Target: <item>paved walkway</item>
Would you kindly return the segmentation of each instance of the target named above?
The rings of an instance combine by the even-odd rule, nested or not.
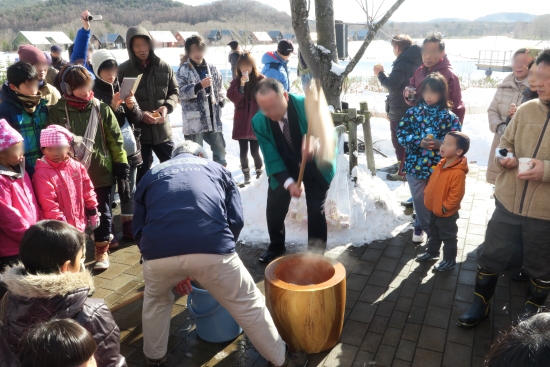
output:
[[[485,171],[472,166],[467,179],[467,192],[460,210],[458,264],[452,272],[433,274],[430,265],[417,263],[413,260],[425,247],[412,245],[410,231],[391,239],[349,248],[334,257],[345,265],[347,272],[347,292],[346,319],[340,343],[332,351],[310,356],[310,366],[339,367],[391,366],[402,367],[411,366],[420,367],[443,366],[457,367],[468,366],[481,367],[486,353],[501,331],[508,329],[523,305],[526,285],[511,282],[506,273],[499,281],[490,318],[473,330],[465,330],[456,326],[456,318],[468,308],[472,299],[476,265],[475,250],[483,241],[486,225],[494,209],[494,202],[489,198],[491,190],[485,182]],[[266,362],[243,335],[232,343],[212,344],[202,341],[197,336],[194,322],[186,308],[186,296],[176,299],[173,309],[169,345],[169,366],[199,366],[267,366]],[[144,289],[139,253],[133,243],[123,242],[121,248],[111,254],[111,268],[94,277],[97,289],[94,297],[104,298],[109,306],[117,305]],[[129,366],[144,366],[141,323],[142,301],[139,300],[113,314],[121,330],[121,352],[127,359]],[[257,261],[261,250],[239,245],[238,252],[260,288],[263,290],[263,276],[265,267]]]

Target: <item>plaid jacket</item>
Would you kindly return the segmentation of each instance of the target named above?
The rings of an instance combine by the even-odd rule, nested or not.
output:
[[[48,110],[47,105],[47,100],[43,99],[40,104],[36,109],[34,113],[30,114],[22,107],[21,103],[15,94],[6,83],[2,87],[2,96],[7,97],[0,105],[0,119],[4,119],[23,136],[25,153],[26,168],[27,172],[32,172],[37,160],[43,155],[40,149],[40,132],[46,125]],[[32,169],[29,171],[29,166]]]

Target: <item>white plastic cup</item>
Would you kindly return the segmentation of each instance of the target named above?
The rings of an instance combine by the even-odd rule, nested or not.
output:
[[[533,168],[533,166],[531,162],[532,158],[519,158],[518,161],[519,162],[518,169],[518,173],[523,173],[528,171]]]

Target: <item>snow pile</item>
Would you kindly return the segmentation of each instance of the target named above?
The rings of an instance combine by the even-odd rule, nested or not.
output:
[[[346,66],[344,65],[340,65],[334,62],[332,62],[331,70],[330,71],[334,74],[338,76],[342,75],[344,72],[346,68]]]
[[[360,246],[368,242],[388,238],[408,227],[409,217],[403,214],[403,209],[399,205],[395,195],[380,178],[372,176],[360,167],[353,172],[357,174],[358,182],[355,188],[353,182],[344,177],[348,181],[348,189],[350,211],[349,215],[350,229],[345,229],[329,224],[327,250],[341,245],[350,244]],[[266,212],[268,181],[265,175],[260,179],[254,180],[252,184],[240,190],[244,209],[245,225],[240,236],[248,245],[258,245],[264,247],[269,238],[267,229]],[[307,225],[303,220],[299,221],[286,219],[286,239],[288,243],[307,244]],[[339,167],[346,171],[349,166],[348,156],[341,155],[337,158]],[[305,208],[305,196],[294,202],[290,206]]]

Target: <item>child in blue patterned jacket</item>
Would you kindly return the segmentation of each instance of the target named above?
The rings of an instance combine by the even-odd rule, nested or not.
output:
[[[427,76],[421,85],[422,97],[416,106],[409,109],[398,125],[397,134],[399,143],[406,148],[406,157],[403,171],[405,172],[413,200],[416,216],[414,227],[413,242],[424,242],[424,233],[429,234],[429,225],[430,213],[424,206],[424,191],[429,178],[435,167],[440,162],[439,148],[446,134],[451,131],[461,131],[461,124],[459,118],[451,111],[452,103],[449,99],[448,86],[446,79],[437,71]]]

